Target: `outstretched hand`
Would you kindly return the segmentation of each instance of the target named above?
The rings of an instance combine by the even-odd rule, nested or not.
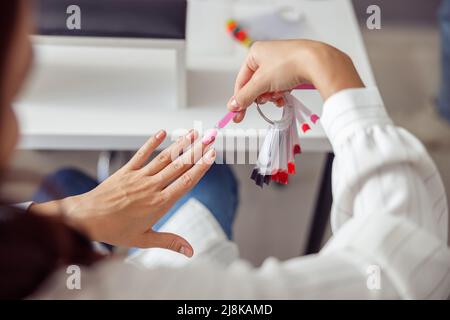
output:
[[[165,131],[161,131],[146,142],[128,163],[90,192],[50,203],[37,204],[31,208],[37,212],[46,213],[63,210],[66,215],[68,222],[85,231],[91,239],[121,246],[146,248],[156,247],[169,249],[183,254],[189,257],[193,255],[193,248],[187,241],[178,235],[153,231],[152,227],[173,205],[180,198],[196,185],[215,160],[216,154],[215,150],[197,140],[197,133],[193,130],[187,135],[180,138],[157,156],[151,162],[147,163],[150,156],[166,137]],[[190,145],[190,149],[183,153]]]

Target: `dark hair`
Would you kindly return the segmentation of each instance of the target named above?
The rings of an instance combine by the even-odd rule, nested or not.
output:
[[[8,53],[8,48],[10,45],[18,15],[19,13],[20,1],[2,1],[0,4],[0,85],[2,89],[4,81],[6,81],[5,76],[1,73],[5,68]],[[4,111],[3,110],[3,105],[5,102],[2,96],[0,96],[0,112]]]
[[[71,264],[88,265],[100,259],[100,256],[92,248],[91,242],[79,232],[66,225],[61,217],[48,217],[34,214],[7,205],[0,198],[0,299],[14,299],[27,297],[38,289],[43,282],[59,267]],[[19,20],[20,6],[24,4],[23,0],[11,0],[7,1],[0,1],[0,89],[7,77],[4,72],[15,28]],[[7,102],[2,95],[4,91],[0,91],[0,117],[2,117]]]
[[[83,265],[90,265],[102,257],[93,250],[90,241],[78,232],[65,225],[61,218],[41,216],[3,205],[0,209],[0,299],[15,299],[27,297],[31,294],[57,269],[63,266],[72,264]]]

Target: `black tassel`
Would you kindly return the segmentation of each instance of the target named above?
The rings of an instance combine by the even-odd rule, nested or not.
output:
[[[258,174],[258,169],[256,168],[254,168],[251,174],[251,177],[250,178],[255,181],[256,181],[256,178]]]
[[[263,176],[259,174],[258,174],[256,178],[256,184],[262,188],[264,184],[264,176]]]

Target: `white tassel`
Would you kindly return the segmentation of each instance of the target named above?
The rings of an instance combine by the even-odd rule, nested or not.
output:
[[[286,93],[284,97],[286,104],[283,110],[283,116],[281,120],[275,122],[270,126],[267,134],[261,147],[256,166],[253,171],[251,177],[260,188],[265,184],[269,184],[271,180],[283,184],[288,184],[289,174],[295,174],[295,155],[301,153],[299,125],[304,134],[311,128],[305,119],[309,119],[314,125],[320,117],[313,113],[308,108],[290,93]]]

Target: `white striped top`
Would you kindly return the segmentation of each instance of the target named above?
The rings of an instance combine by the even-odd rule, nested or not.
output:
[[[236,246],[229,242],[208,209],[195,200],[188,201],[168,222],[162,230],[179,233],[191,242],[197,255],[192,259],[160,249],[141,250],[127,259],[128,264],[118,259],[105,261],[93,268],[82,270],[82,290],[68,290],[66,286],[67,275],[64,269],[57,273],[33,298],[152,298],[157,299],[204,298],[311,299],[446,299],[450,292],[450,251],[447,245],[448,211],[446,196],[438,171],[421,143],[407,131],[394,126],[386,112],[377,88],[345,90],[334,95],[326,101],[321,121],[335,152],[333,168],[333,205],[331,215],[333,236],[319,254],[295,258],[282,262],[269,257],[260,268],[255,268],[239,258]]]

